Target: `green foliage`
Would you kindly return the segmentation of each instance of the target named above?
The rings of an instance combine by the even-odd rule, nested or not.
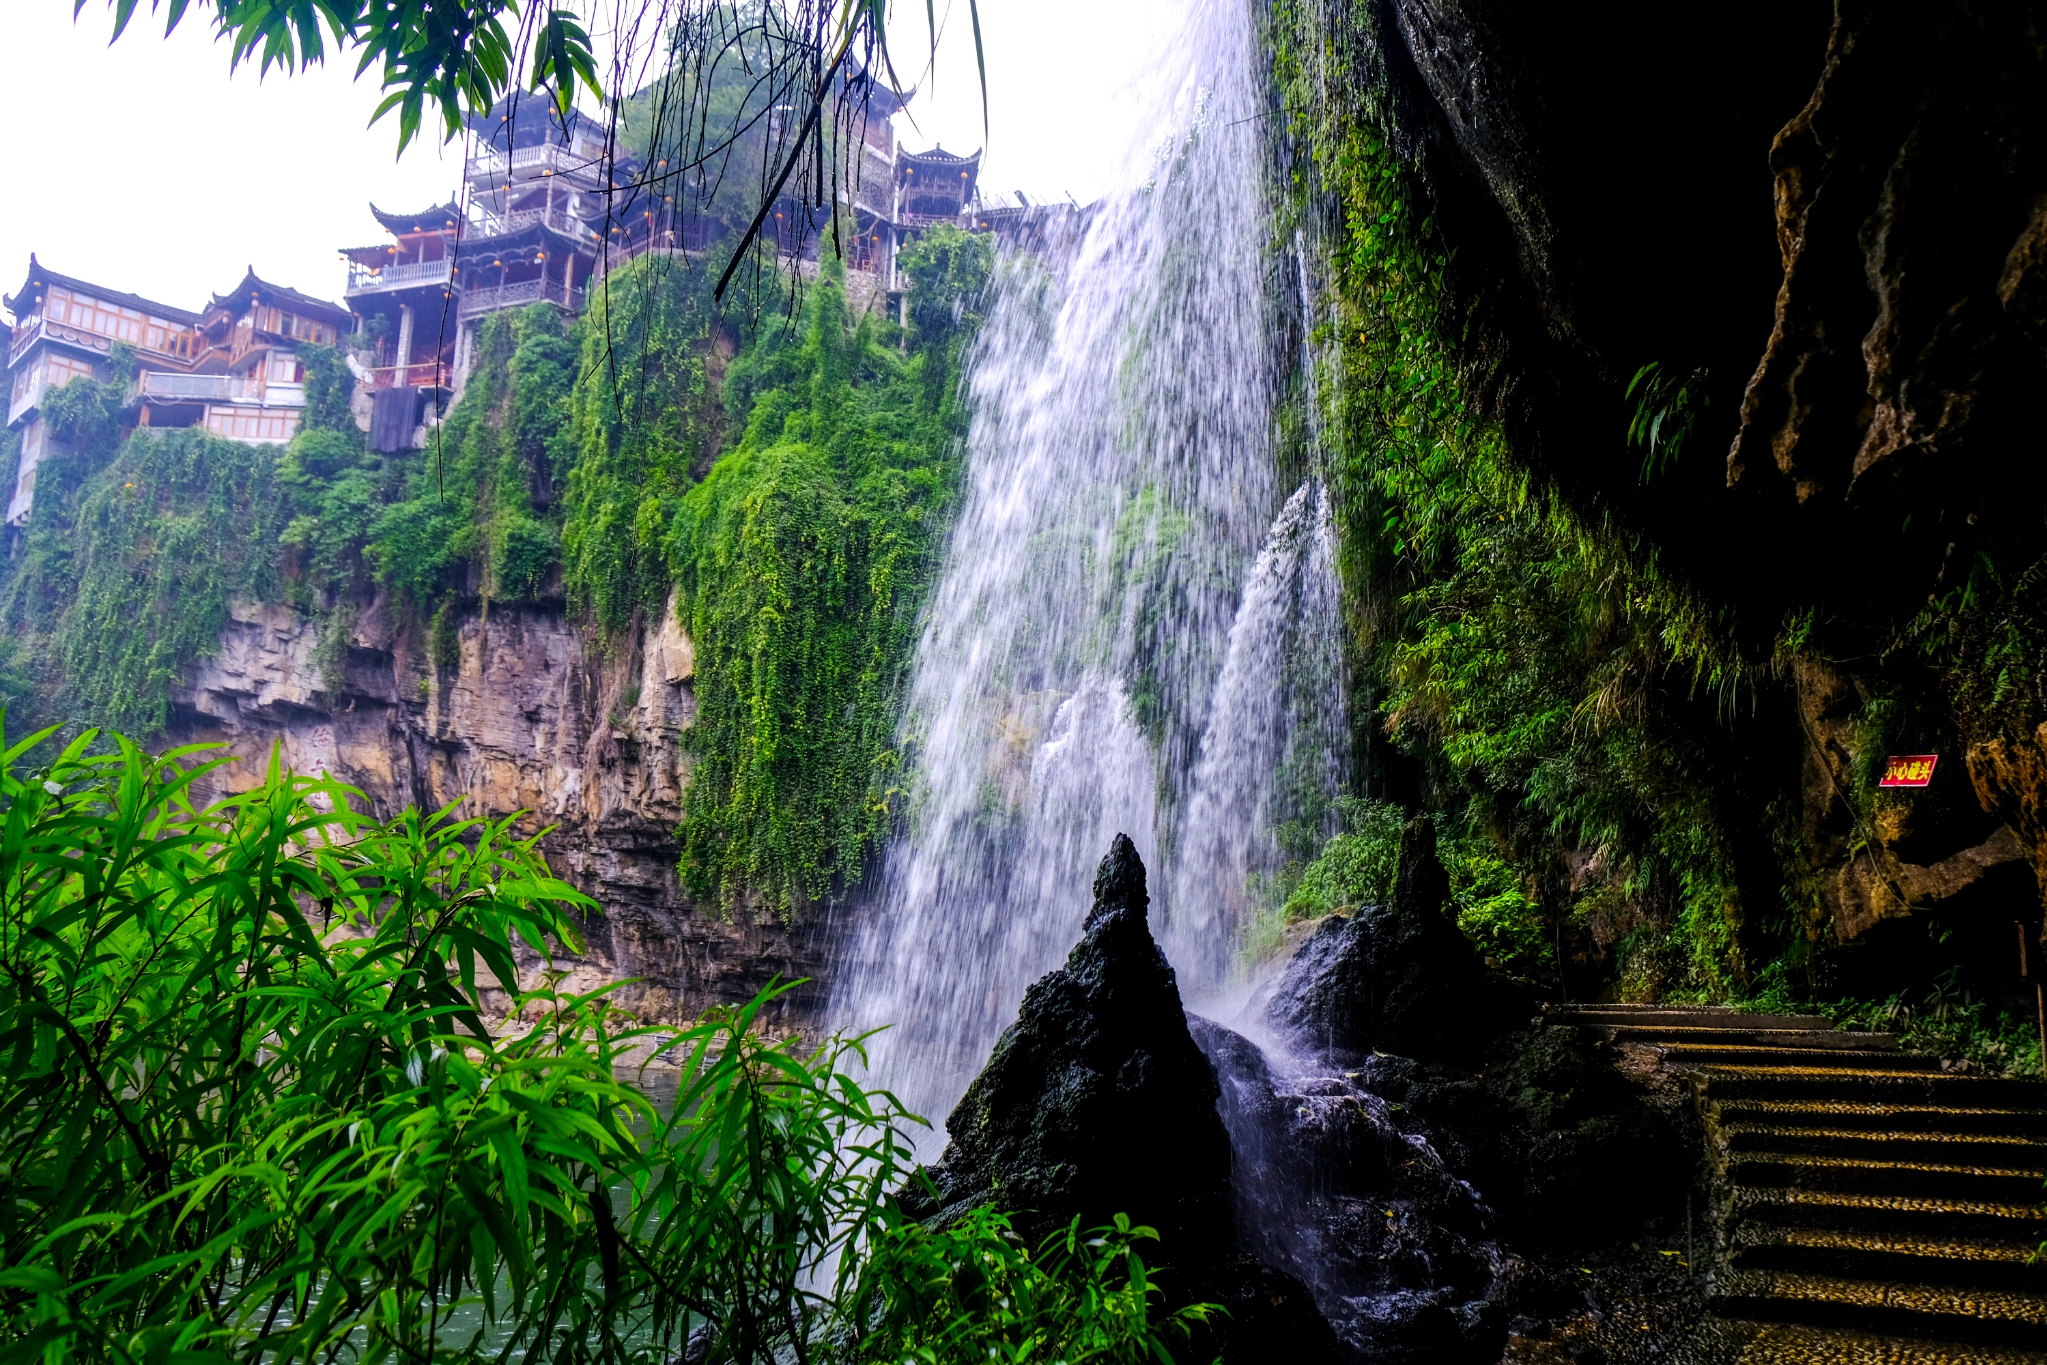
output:
[[[1191,1305],[1154,1322],[1156,1287],[1136,1249],[1141,1240],[1156,1240],[1158,1234],[1118,1214],[1113,1225],[1083,1233],[1077,1222],[1049,1236],[1034,1253],[1013,1234],[1005,1214],[983,1205],[935,1234],[916,1225],[891,1227],[879,1242],[854,1301],[876,1306],[857,1351],[861,1360],[941,1365],[1022,1365],[1026,1362],[1166,1361],[1169,1342],[1184,1338],[1215,1311],[1211,1305]]]
[[[1983,1074],[2039,1077],[2045,1075],[2037,1019],[2022,1012],[2015,1015],[1976,998],[1956,984],[1957,969],[1942,973],[1924,996],[1914,1004],[1901,993],[1880,1002],[1848,1000],[1821,1003],[1816,1007],[1841,1027],[1893,1033],[1907,1050],[1968,1062],[1972,1070]]]
[[[300,580],[309,588],[342,595],[355,586],[362,566],[361,551],[372,526],[383,509],[387,481],[375,461],[365,458],[359,432],[306,427],[295,437],[277,466],[277,480],[291,514],[279,542],[297,552]]]
[[[1488,956],[1509,971],[1532,976],[1546,971],[1554,956],[1543,908],[1528,892],[1528,877],[1488,833],[1464,828],[1444,835],[1438,853],[1448,874],[1458,927]]]
[[[1325,217],[1333,311],[1316,333],[1329,480],[1337,498],[1347,605],[1364,674],[1374,678],[1389,738],[1420,763],[1446,829],[1488,832],[1466,839],[1460,920],[1506,960],[1529,964],[1543,954],[1533,886],[1567,849],[1604,846],[1631,896],[1677,910],[1664,926],[1693,986],[1721,992],[1747,972],[1752,939],[1785,930],[1782,908],[1794,895],[1778,851],[1757,830],[1791,793],[1742,769],[1731,729],[1758,679],[1727,643],[1719,620],[1633,536],[1573,513],[1525,472],[1482,398],[1492,377],[1463,368],[1462,318],[1446,293],[1450,263],[1421,180],[1394,154],[1367,61],[1371,15],[1299,0],[1284,0],[1274,11],[1282,93],[1297,143],[1308,150],[1294,206],[1301,216]],[[1674,456],[1694,417],[1696,377],[1673,384],[1654,366],[1636,376],[1637,433],[1650,448],[1650,470]]]
[[[1438,854],[1450,879],[1452,902],[1460,929],[1486,953],[1508,969],[1526,972],[1538,969],[1552,957],[1539,904],[1526,893],[1525,878],[1494,840],[1481,831],[1451,825],[1439,835]],[[1402,829],[1410,815],[1396,803],[1339,797],[1336,804],[1343,826],[1300,871],[1279,912],[1283,924],[1390,903],[1394,894]]]
[[[352,406],[356,383],[343,351],[337,347],[299,341],[295,351],[303,370],[306,407],[302,416],[302,426],[355,435]]]
[[[363,551],[377,579],[420,610],[474,581],[485,601],[530,599],[544,588],[556,560],[557,528],[534,508],[536,491],[551,501],[571,454],[563,433],[574,376],[575,346],[553,306],[538,302],[518,312],[488,315],[479,330],[474,367],[461,400],[435,433],[428,451],[398,460],[402,491],[375,516]]]
[[[912,278],[913,286],[907,299],[910,319],[920,347],[942,346],[956,337],[970,335],[980,319],[981,298],[994,266],[994,239],[988,234],[971,234],[951,224],[936,224],[901,248],[897,265]]]
[[[602,997],[558,992],[550,953],[580,951],[578,896],[510,826],[407,811],[386,825],[353,814],[350,788],[272,769],[256,788],[202,808],[192,794],[219,772],[189,748],[151,759],[120,736],[97,758],[89,731],[43,767],[29,761],[44,733],[6,750],[0,775],[0,1164],[10,1175],[0,1219],[0,1338],[10,1359],[133,1362],[502,1359],[647,1363],[674,1358],[697,1327],[715,1359],[761,1365],[797,1354],[847,1365],[975,1359],[1149,1361],[1205,1307],[1152,1321],[1154,1287],[1131,1246],[1150,1231],[1117,1224],[1025,1256],[990,1212],[934,1233],[900,1216],[889,1194],[906,1172],[908,1114],[848,1076],[859,1042],[836,1036],[808,1054],[752,1028],[775,989],[670,1037],[627,1026]],[[680,1060],[674,1103],[657,1104],[628,1063],[664,1045]],[[539,971],[519,974],[516,952],[538,955]]]
[[[662,537],[679,501],[714,458],[725,424],[711,374],[724,361],[716,352],[718,330],[705,269],[684,257],[644,256],[609,276],[581,324],[581,376],[570,407],[576,458],[563,495],[562,553],[565,585],[572,603],[609,639],[664,610],[672,583],[662,548]]]
[[[386,97],[372,116],[373,122],[395,108],[399,116],[399,153],[418,134],[424,115],[437,113],[445,142],[459,135],[463,113],[487,114],[501,97],[521,87],[521,64],[530,58],[529,90],[548,89],[562,114],[570,110],[578,81],[594,96],[602,99],[591,42],[572,9],[540,0],[523,23],[517,0],[322,0],[298,4],[251,4],[238,0],[214,0],[216,33],[230,42],[230,69],[252,60],[266,76],[273,66],[287,72],[323,62],[330,41],[339,56],[359,48],[358,74],[380,65]],[[109,0],[117,40],[137,10],[138,0]],[[189,0],[170,0],[165,34],[175,29],[188,10]]]
[[[272,554],[284,526],[274,460],[268,448],[221,440],[196,429],[141,432],[113,450],[80,441],[69,456],[47,461],[38,469],[37,496],[0,608],[8,631],[42,661],[43,710],[154,734],[165,724],[170,686],[190,661],[216,644],[233,596],[263,597],[275,588]],[[68,394],[92,382],[80,379],[57,392]]]
[[[786,909],[858,877],[864,855],[888,829],[899,805],[895,728],[917,613],[958,471],[949,348],[922,348],[907,360],[879,342],[880,326],[868,317],[849,327],[842,288],[831,272],[810,290],[800,318],[765,335],[726,374],[727,408],[746,428],[737,448],[681,499],[668,534],[668,553],[697,655],[699,717],[688,738],[696,759],[681,829],[687,883],[700,894],[717,893],[728,905],[751,891]]]
[[[1645,450],[1642,478],[1645,483],[1671,466],[1682,454],[1699,416],[1710,402],[1705,386],[1708,375],[1702,367],[1681,378],[1664,369],[1661,363],[1652,361],[1639,369],[1628,383],[1625,396],[1636,403],[1627,432],[1629,443]]]
[[[459,634],[450,614],[450,605],[444,602],[435,612],[428,629],[428,659],[438,673],[454,673],[460,666],[460,643]]]
[[[1314,919],[1331,912],[1347,912],[1366,905],[1385,905],[1391,901],[1397,871],[1400,835],[1408,814],[1395,803],[1339,798],[1338,805],[1344,828],[1328,840],[1317,857],[1306,865],[1282,908],[1286,920]]]

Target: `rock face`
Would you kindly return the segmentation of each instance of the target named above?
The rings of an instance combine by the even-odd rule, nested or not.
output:
[[[943,1220],[980,1203],[997,1202],[1033,1240],[1079,1217],[1084,1227],[1106,1224],[1118,1211],[1158,1230],[1162,1240],[1146,1261],[1171,1267],[1164,1283],[1170,1302],[1221,1302],[1230,1312],[1187,1352],[1190,1359],[1319,1361],[1336,1359],[1336,1343],[1300,1284],[1239,1252],[1231,1205],[1231,1147],[1218,1110],[1218,1078],[1190,1031],[1173,971],[1149,933],[1144,867],[1128,838],[1119,834],[1097,873],[1092,906],[1065,967],[1032,984],[1013,1023],[946,1123],[951,1142],[930,1175],[937,1198],[913,1186],[905,1200],[914,1216]]]
[[[999,1189],[1003,1205],[1033,1239],[1080,1215],[1087,1225],[1106,1223],[1116,1211],[1160,1230],[1167,1259],[1177,1260],[1193,1249],[1210,1259],[1228,1239],[1228,1140],[1216,1110],[1218,1082],[1188,1030],[1173,971],[1149,933],[1144,868],[1127,836],[1119,835],[1096,876],[1093,905],[1064,969],[1050,973],[1028,988],[1020,1012],[947,1122],[950,1145],[932,1174],[942,1192],[942,1211],[980,1202]]]
[[[595,649],[555,603],[477,606],[456,619],[459,662],[437,667],[420,629],[402,627],[379,599],[352,617],[337,679],[322,675],[319,620],[288,605],[236,603],[215,654],[199,659],[176,692],[167,738],[174,743],[218,742],[244,761],[221,772],[220,791],[258,783],[274,745],[287,765],[301,772],[324,771],[361,789],[370,812],[386,817],[410,804],[431,811],[455,801],[464,816],[497,816],[528,810],[527,828],[554,827],[543,844],[556,870],[600,902],[567,988],[640,977],[614,997],[643,1019],[680,1023],[713,1003],[744,1001],[772,976],[817,977],[824,948],[803,923],[786,925],[773,915],[738,915],[733,921],[691,901],[680,884],[674,838],[689,761],[680,741],[695,718],[693,649],[671,608],[608,655]],[[823,994],[808,986],[787,996],[771,1026],[797,1028],[813,1023]]]
[[[1366,907],[1348,918],[1331,915],[1303,944],[1271,989],[1266,1014],[1269,1025],[1339,1064],[1357,1064],[1378,1051],[1429,1061],[1477,1061],[1501,1032],[1528,1017],[1532,1003],[1519,986],[1487,972],[1472,947],[1447,916],[1448,879],[1435,852],[1434,825],[1419,818],[1403,829],[1395,901],[1386,907]]]
[[[1195,1019],[1194,1034],[1215,1065],[1223,1087],[1222,1111],[1233,1151],[1232,1179],[1240,1234],[1261,1258],[1297,1272],[1349,1351],[1365,1361],[1487,1365],[1499,1360],[1507,1322],[1504,1308],[1485,1298],[1504,1257],[1489,1235],[1487,1212],[1470,1186],[1461,1183],[1410,1117],[1403,1128],[1396,1105],[1360,1086],[1358,1073],[1339,1070],[1318,1059],[1282,1053],[1274,1062],[1245,1038],[1211,1021]]]
[[[1684,1096],[1649,1094],[1617,1069],[1614,1049],[1589,1030],[1548,1024],[1527,994],[1483,970],[1434,905],[1427,835],[1411,827],[1403,843],[1402,903],[1324,924],[1282,972],[1248,1026],[1267,1040],[1263,1049],[1221,1026],[1197,1020],[1196,1035],[1221,1076],[1240,1232],[1265,1261],[1301,1277],[1354,1360],[1407,1364],[1486,1365],[1499,1360],[1510,1332],[1544,1335],[1561,1322],[1594,1313],[1576,1277],[1601,1248],[1625,1246],[1640,1260],[1642,1242],[1680,1230],[1691,1161],[1682,1140]]]

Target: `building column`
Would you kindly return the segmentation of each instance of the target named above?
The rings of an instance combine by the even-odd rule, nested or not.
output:
[[[403,372],[410,364],[414,321],[413,309],[408,305],[401,304],[396,363],[401,372],[399,383],[405,383]]]

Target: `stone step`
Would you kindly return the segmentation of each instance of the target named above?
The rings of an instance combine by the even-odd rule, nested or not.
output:
[[[1612,1041],[1658,1044],[1699,1043],[1721,1046],[1734,1045],[1756,1047],[1873,1051],[1896,1051],[1898,1045],[1893,1035],[1826,1029],[1712,1028],[1682,1026],[1654,1027],[1631,1025],[1599,1025]]]
[[[2022,1203],[2038,1200],[2047,1177],[2047,1165],[2038,1162],[2017,1166],[1985,1166],[1912,1161],[1894,1161],[1772,1152],[1743,1153],[1729,1160],[1725,1178],[1731,1186],[1753,1188],[1794,1188],[1849,1193],[1959,1199],[1998,1203]]]
[[[1918,1241],[1978,1242],[2034,1246],[2047,1239],[2047,1209],[2032,1200],[2016,1202],[1858,1193],[1797,1187],[1750,1187],[1731,1190],[1724,1222],[1730,1245],[1736,1246],[1765,1229],[1795,1229],[1844,1232]]]
[[[1939,1058],[1876,1049],[1766,1046],[1726,1043],[1657,1043],[1667,1064],[1690,1067],[1713,1066],[1747,1071],[1761,1068],[1854,1069],[1881,1072],[1940,1072]]]
[[[1551,1022],[1596,1026],[1728,1028],[1735,1029],[1758,1029],[1835,1030],[1835,1023],[1822,1015],[1781,1015],[1740,1012],[1722,1007],[1690,1007],[1602,1005],[1561,1008],[1550,1015]]]
[[[1723,1129],[1776,1127],[1785,1129],[1822,1128],[1838,1131],[1980,1135],[2047,1140],[2047,1109],[1880,1103],[1839,1100],[1720,1100],[1716,1106],[1718,1123]]]
[[[2028,1110],[2047,1109],[2047,1084],[2031,1080],[1966,1076],[1901,1069],[1879,1071],[1797,1067],[1717,1066],[1700,1074],[1708,1100],[1721,1103],[1745,1100],[1792,1101],[1841,1101],[1870,1104],[1921,1105],[1942,1108]]]
[[[1859,1250],[1882,1249],[1905,1255],[1989,1264],[2016,1264],[2047,1276],[2047,1259],[2036,1259],[2038,1241],[2047,1231],[2047,1219],[2010,1219],[2001,1230],[2004,1235],[1969,1238],[1959,1237],[1921,1236],[1906,1232],[1879,1234],[1847,1229],[1748,1222],[1737,1228],[1731,1240],[1731,1249],[1739,1254],[1769,1247],[1801,1247],[1828,1250]]]
[[[2047,1365],[2047,1352],[1952,1341],[1921,1340],[1793,1323],[1763,1323],[1719,1319],[1706,1324],[1700,1345],[1687,1357],[1714,1365]]]
[[[1756,1320],[1788,1321],[1967,1342],[2035,1346],[2047,1340],[2047,1293],[1740,1269],[1721,1272],[1716,1281],[1712,1309],[1723,1316]]]
[[[1976,1286],[2032,1293],[2047,1293],[2047,1262],[2035,1258],[2035,1249],[2021,1243],[1912,1238],[1838,1230],[1747,1228],[1732,1253],[1733,1268],[1895,1282]]]
[[[2047,1139],[2023,1135],[1834,1128],[1798,1128],[1723,1122],[1719,1129],[1731,1153],[1764,1152],[1978,1166],[2047,1166]]]

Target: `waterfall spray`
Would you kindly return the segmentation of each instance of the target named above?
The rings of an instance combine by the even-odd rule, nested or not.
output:
[[[1175,129],[1170,142],[1132,156],[1131,188],[1091,208],[1063,261],[1006,260],[968,367],[967,491],[918,650],[904,736],[915,765],[908,829],[886,852],[874,890],[838,949],[832,1015],[845,1027],[892,1026],[871,1044],[874,1077],[937,1121],[960,1096],[1031,981],[1058,963],[1078,933],[1094,865],[1117,832],[1128,833],[1166,893],[1154,912],[1186,990],[1215,986],[1227,975],[1251,877],[1271,867],[1271,828],[1294,784],[1332,786],[1340,776],[1340,687],[1332,670],[1335,619],[1325,497],[1318,484],[1280,489],[1274,469],[1274,304],[1284,281],[1272,246],[1264,97],[1255,26],[1242,0],[1202,0],[1136,69],[1153,73],[1146,130]]]

